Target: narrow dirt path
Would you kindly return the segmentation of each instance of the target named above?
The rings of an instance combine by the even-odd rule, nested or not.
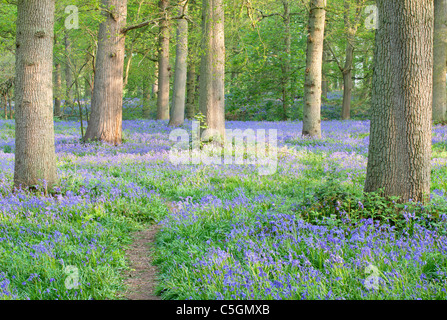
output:
[[[125,299],[130,300],[161,300],[161,298],[155,294],[157,274],[157,269],[152,263],[152,259],[155,242],[155,236],[160,229],[160,226],[156,225],[152,225],[147,228],[133,234],[133,241],[126,252],[126,255],[130,262],[130,270],[125,273],[125,283],[127,290],[122,294]],[[166,207],[173,213],[179,207],[172,202],[166,200]]]
[[[133,242],[127,250],[126,255],[130,262],[130,271],[125,272],[125,282],[127,289],[123,295],[125,299],[132,300],[161,300],[161,298],[155,295],[156,282],[157,272],[156,268],[152,263],[152,259],[155,237],[156,234],[159,228],[157,225],[153,225],[141,231],[137,232],[133,235]]]

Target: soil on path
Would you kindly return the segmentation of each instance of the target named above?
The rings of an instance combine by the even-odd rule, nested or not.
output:
[[[125,273],[125,284],[127,288],[126,292],[123,294],[126,300],[161,300],[161,298],[155,295],[156,282],[157,276],[157,269],[152,263],[152,259],[155,240],[155,236],[159,228],[157,225],[152,225],[142,231],[136,232],[133,236],[133,241],[126,253],[127,257],[130,262],[130,270]]]

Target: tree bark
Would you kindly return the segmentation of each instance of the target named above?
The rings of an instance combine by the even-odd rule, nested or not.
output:
[[[15,124],[15,151],[14,188],[29,188],[37,185],[42,186],[46,189],[50,189],[57,183],[56,160],[54,141],[52,76],[53,70],[53,45],[55,0],[18,0],[18,7],[16,45],[16,65],[15,106],[16,111]]]
[[[176,53],[176,58],[173,93],[172,104],[172,110],[169,125],[172,126],[181,126],[184,122],[185,112],[187,72],[188,50],[188,21],[185,19],[179,19],[178,21]],[[180,5],[180,14],[187,14],[187,2],[183,1]]]
[[[446,82],[447,66],[446,62],[447,56],[447,0],[435,0],[434,3],[435,8],[434,25],[434,59],[433,82],[433,120],[436,122],[445,122],[447,119],[447,95]]]
[[[192,61],[190,57],[190,61],[188,66],[187,81],[187,97],[186,112],[186,116],[189,120],[193,119],[196,113],[196,105],[195,107],[196,101],[196,77],[197,79],[195,61]]]
[[[342,120],[346,120],[350,118],[351,103],[352,97],[353,82],[352,78],[352,74],[353,58],[354,48],[352,44],[354,37],[349,35],[347,41],[345,63],[343,71],[342,69],[343,79],[343,93],[342,112],[341,116]]]
[[[169,23],[167,9],[169,2],[168,0],[160,0],[159,3],[160,12],[165,17],[160,22],[159,48],[158,65],[159,70],[158,79],[157,113],[157,120],[165,120],[169,119],[169,102],[170,80],[169,51],[170,36]]]
[[[303,127],[302,135],[317,138],[321,138],[321,90],[323,49],[324,35],[325,19],[326,13],[325,9],[326,5],[326,0],[310,0],[310,5],[308,31],[307,51],[307,55],[304,90]]]
[[[122,114],[123,92],[123,76],[125,44],[125,35],[120,31],[126,25],[127,9],[127,0],[103,0],[103,6],[108,9],[103,13],[106,17],[105,21],[101,23],[98,36],[98,49],[96,57],[94,85],[91,106],[91,113],[86,133],[84,137],[84,141],[93,140],[98,140],[115,145],[122,144]]]
[[[224,13],[223,0],[204,0],[202,10],[202,50],[203,54],[201,59],[199,99],[200,112],[204,115],[207,127],[209,131],[217,134],[216,139],[220,138],[223,142],[225,138],[225,94],[224,90],[225,82],[225,50],[224,27]]]
[[[405,202],[411,199],[415,201],[423,201],[427,199],[430,189],[431,131],[433,64],[433,0],[406,0],[400,1],[378,0],[379,27],[376,31],[375,64],[373,79],[371,132],[365,191],[370,192],[383,190],[385,196],[398,196]]]

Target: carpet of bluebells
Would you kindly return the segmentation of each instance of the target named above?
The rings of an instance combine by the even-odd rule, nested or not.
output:
[[[446,299],[447,259],[447,201],[447,128],[438,126],[433,129],[432,207],[436,223],[418,215],[411,205],[402,208],[403,228],[371,217],[371,207],[358,200],[347,209],[343,199],[337,200],[332,214],[316,220],[305,218],[326,212],[325,205],[317,206],[319,194],[334,184],[346,194],[360,197],[366,173],[369,121],[326,121],[322,123],[323,137],[320,141],[301,138],[302,123],[298,122],[227,122],[227,128],[278,129],[278,169],[273,175],[259,176],[256,165],[175,165],[170,162],[168,153],[174,142],[169,140],[170,129],[164,121],[128,120],[123,123],[124,143],[117,147],[99,143],[81,144],[79,123],[55,121],[56,141],[60,186],[50,193],[43,189],[36,193],[11,192],[14,160],[14,121],[0,121],[0,299],[121,299],[123,290],[123,273],[129,267],[124,252],[131,241],[131,233],[154,222],[161,225],[154,254],[159,273],[158,293],[165,299]],[[191,121],[182,126],[189,131]],[[354,220],[353,211],[359,218]]]

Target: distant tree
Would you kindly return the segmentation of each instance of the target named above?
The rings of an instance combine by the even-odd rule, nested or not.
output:
[[[14,54],[8,52],[0,57],[0,107],[3,103],[4,112],[6,120],[8,117],[8,113],[7,109],[8,103],[8,99],[10,98],[14,83],[15,70],[14,69],[15,61]],[[12,119],[12,110],[10,110],[10,116]]]
[[[185,105],[186,111],[186,117],[189,119],[193,119],[196,113],[196,96],[197,90],[196,81],[197,83],[196,64],[194,58],[189,57],[188,61],[187,82],[187,90],[186,107]]]
[[[5,119],[8,119],[8,108],[7,110],[8,104],[8,99],[10,98],[10,94],[13,87],[14,80],[15,79],[11,78],[3,82],[2,80],[0,83],[0,99],[1,97],[0,103],[0,107],[3,102],[4,113]],[[12,119],[12,113],[10,109],[10,115]]]
[[[199,108],[201,113],[205,116],[205,121],[209,131],[213,131],[219,135],[222,140],[225,136],[225,54],[224,23],[224,5],[223,0],[203,0],[202,15],[202,50],[199,91]]]
[[[55,61],[54,78],[53,94],[54,98],[54,116],[56,117],[60,117],[61,115],[61,100],[62,86],[61,67],[61,63],[57,60]],[[54,38],[54,45],[58,44],[57,43],[57,36],[55,33]]]
[[[425,201],[430,191],[431,131],[432,103],[433,64],[433,0],[404,0],[400,1],[378,0],[379,27],[376,31],[375,66],[373,77],[372,110],[369,151],[365,192],[371,192],[383,189],[385,196],[397,196],[404,200]]]
[[[284,27],[284,56],[282,59],[282,89],[283,115],[282,120],[287,120],[291,105],[292,105],[292,99],[290,87],[291,87],[291,44],[292,40],[291,31],[291,18],[290,5],[289,0],[282,0],[283,10],[283,14],[281,17],[283,21]]]
[[[52,77],[53,65],[53,43],[55,0],[18,0],[18,9],[16,43],[16,68],[15,101],[16,114],[15,121],[15,147],[14,186],[26,188],[38,185],[50,188],[57,183],[56,160],[54,141]]]
[[[328,58],[329,55],[327,50],[324,48],[323,52],[323,56],[322,75],[322,85],[321,83],[322,91],[322,99],[325,101],[327,101],[328,97],[329,86],[327,73],[325,69],[325,65],[327,64]]]
[[[357,31],[362,15],[366,0],[344,0],[344,21],[346,40],[345,62],[343,67],[340,66],[340,70],[343,75],[343,95],[342,112],[341,116],[342,120],[346,120],[350,118],[351,112],[351,105],[353,85],[353,72],[352,72],[354,65],[354,52],[355,48],[354,44]],[[356,9],[352,20],[350,12],[351,8]]]
[[[71,107],[73,103],[74,97],[74,87],[73,76],[72,49],[72,45],[70,37],[67,29],[64,34],[65,59],[65,77],[66,87],[65,104]]]
[[[198,76],[197,67],[199,66],[200,58],[201,30],[200,25],[195,23],[191,23],[188,32],[188,55],[187,78],[187,86],[186,91],[187,91],[185,111],[187,119],[193,119],[197,112],[198,84]],[[189,19],[197,18],[198,21],[201,16],[201,9],[196,0],[190,0],[188,3],[188,13]]]
[[[447,91],[446,87],[447,63],[446,64],[447,56],[447,0],[435,0],[434,3],[435,9],[434,24],[434,53],[433,88],[433,120],[437,122],[443,122],[447,120]]]
[[[126,24],[127,14],[127,0],[101,0],[104,7],[103,13],[106,19],[100,25],[98,37],[98,47],[96,57],[94,84],[91,105],[91,113],[87,130],[83,140],[98,140],[116,145],[122,144],[122,119],[123,85],[124,55],[125,49],[125,33],[122,31]]]
[[[171,114],[169,124],[171,126],[178,126],[183,124],[185,116],[186,90],[187,76],[187,67],[188,45],[188,22],[185,17],[181,19],[178,19],[176,51],[176,58],[174,80],[174,84],[172,101]],[[187,14],[188,2],[184,0],[180,3],[179,16],[185,15]]]
[[[157,101],[158,91],[158,78],[159,74],[158,69],[158,60],[154,62],[154,71],[152,75],[149,75],[150,79],[154,82],[145,84],[143,88],[143,111],[142,109],[143,118],[149,119],[151,116],[151,112],[150,103],[153,101]]]
[[[169,119],[169,106],[170,72],[169,57],[170,35],[168,12],[169,0],[159,0],[159,7],[162,18],[159,23],[160,26],[159,31],[159,38],[158,71],[159,72],[158,79],[157,111],[157,119],[162,120]]]
[[[253,98],[257,96],[261,98],[260,104],[265,99],[266,93],[270,96],[274,91],[283,105],[277,111],[278,119],[283,120],[289,119],[293,111],[291,107],[297,94],[296,88],[301,86],[296,79],[301,79],[298,73],[302,69],[302,63],[298,68],[298,64],[302,56],[301,31],[302,15],[303,8],[299,2],[287,0],[257,0],[244,2],[241,6],[247,8],[248,16],[251,21],[249,30],[239,30],[240,26],[246,24],[240,16],[236,15],[229,24],[233,24],[236,30],[229,30],[228,42],[232,43],[229,52],[231,79],[229,83],[231,88],[234,82],[239,90],[241,84],[236,81],[241,68],[241,48],[248,39],[253,40],[254,47],[247,51],[253,52],[253,56],[248,59],[252,64],[251,68],[257,69],[255,78],[251,75],[241,81],[246,86],[252,86],[253,92],[246,92],[251,96],[247,99],[254,104]],[[269,40],[269,58],[264,50]],[[250,37],[253,28],[256,36]],[[231,10],[242,10],[236,7]],[[260,39],[262,46],[259,45]]]
[[[326,14],[325,10],[326,4],[326,0],[310,0],[309,20],[308,29],[307,57],[305,79],[303,118],[303,135],[315,138],[321,138],[321,104],[322,88],[321,90],[322,76],[323,44],[324,38],[325,18]]]

